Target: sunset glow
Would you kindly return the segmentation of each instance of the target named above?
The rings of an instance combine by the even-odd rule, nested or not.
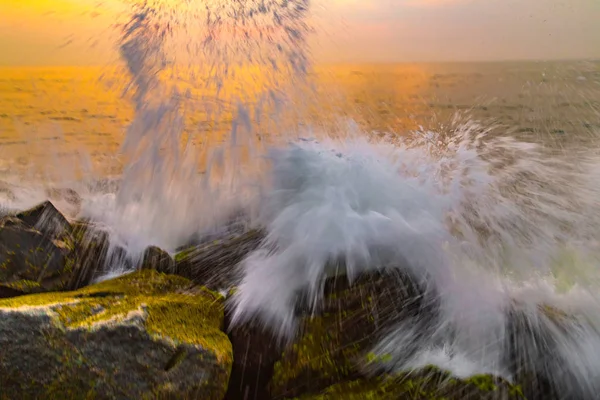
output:
[[[312,12],[317,31],[311,39],[314,54],[318,62],[460,61],[479,60],[600,58],[600,3],[594,0],[575,0],[568,2],[553,0],[343,0],[324,1],[313,2]],[[0,65],[92,65],[105,64],[118,58],[111,28],[131,3],[120,0],[0,0]]]

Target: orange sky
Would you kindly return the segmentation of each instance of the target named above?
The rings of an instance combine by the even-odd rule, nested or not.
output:
[[[313,53],[318,61],[334,62],[458,61],[522,59],[600,58],[600,0],[313,0],[313,17],[318,32],[311,40]],[[118,12],[126,9],[123,0],[0,0],[0,65],[60,65],[105,64],[117,58],[110,26],[117,21]]]

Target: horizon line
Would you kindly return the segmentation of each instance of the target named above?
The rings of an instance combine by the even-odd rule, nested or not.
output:
[[[312,65],[317,66],[348,65],[387,65],[410,64],[471,64],[530,63],[561,62],[600,62],[600,58],[590,57],[574,57],[572,58],[531,58],[499,59],[445,60],[414,60],[392,61],[373,60],[371,61],[325,61],[313,62]],[[88,67],[93,68],[116,67],[120,66],[120,63],[102,64],[80,64],[76,63],[70,64],[11,64],[6,64],[0,63],[0,68],[69,68],[78,67],[83,68]],[[198,64],[188,64],[183,66],[202,65]]]

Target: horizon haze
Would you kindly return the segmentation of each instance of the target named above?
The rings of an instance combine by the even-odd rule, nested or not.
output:
[[[316,27],[316,33],[310,38],[312,54],[316,63],[333,64],[346,63],[464,62],[547,60],[600,60],[600,2],[593,0],[416,0],[332,0],[312,3],[312,21]],[[0,0],[0,66],[51,66],[102,65],[119,61],[113,26],[126,15],[127,7],[122,0],[18,0]]]

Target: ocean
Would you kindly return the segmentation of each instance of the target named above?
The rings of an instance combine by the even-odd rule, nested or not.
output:
[[[566,61],[562,62],[516,62],[362,65],[337,65],[317,66],[314,78],[321,97],[314,102],[321,108],[313,123],[320,124],[331,117],[352,119],[364,132],[382,132],[404,135],[420,128],[433,130],[450,125],[457,113],[487,125],[495,125],[498,132],[551,146],[563,146],[597,137],[600,129],[600,62],[586,61]],[[1,154],[0,179],[4,180],[34,170],[48,174],[48,156],[71,160],[80,165],[82,156],[90,160],[96,173],[105,176],[118,173],[122,167],[118,160],[119,151],[128,125],[134,117],[134,107],[122,90],[129,78],[122,72],[110,67],[5,67],[0,70],[0,150]],[[188,117],[188,130],[197,136],[204,136],[208,128],[201,111]],[[51,179],[60,179],[65,170],[61,170]],[[220,130],[226,131],[230,128],[225,124]]]

